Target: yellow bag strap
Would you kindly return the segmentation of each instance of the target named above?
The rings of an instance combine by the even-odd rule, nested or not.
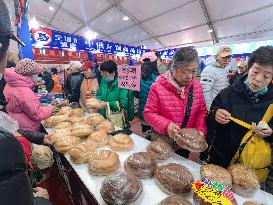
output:
[[[252,128],[244,135],[244,136],[241,142],[237,152],[236,153],[232,161],[234,162],[232,163],[239,163],[240,161],[240,157],[247,143],[251,140],[254,135]],[[273,104],[270,104],[264,115],[262,119],[262,121],[264,121],[268,123],[271,119],[273,115]]]

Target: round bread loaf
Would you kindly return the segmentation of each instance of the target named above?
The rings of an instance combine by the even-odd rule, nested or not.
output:
[[[157,139],[157,140],[150,143],[147,148],[146,147],[148,153],[153,157],[158,160],[165,160],[169,158],[172,154],[173,152],[170,146],[163,141],[159,139]]]
[[[142,191],[142,185],[138,178],[134,175],[131,173],[124,171],[120,171],[122,172],[118,172],[113,175],[106,177],[103,182],[101,188],[100,193],[102,197],[107,204],[116,205],[126,205],[131,204],[138,198]]]
[[[200,171],[201,178],[206,178],[212,181],[213,182],[215,181],[219,183],[228,189],[231,189],[232,187],[232,179],[231,175],[227,170],[220,166],[211,164],[209,164],[201,166]]]
[[[68,115],[68,116],[72,114],[73,113],[73,109],[72,108],[68,106],[66,106],[62,107],[58,112],[57,115]]]
[[[118,134],[114,136],[110,139],[109,144],[111,148],[112,149],[118,151],[126,151],[131,150],[134,144],[132,138],[129,136],[125,134]]]
[[[188,201],[188,200],[181,196],[177,195],[174,195],[170,196],[166,198],[162,201],[161,201],[159,205],[192,205],[192,203]]]
[[[100,104],[100,101],[95,98],[89,98],[91,99],[87,99],[86,102],[86,107],[91,108],[97,108],[95,109],[99,108]]]
[[[62,129],[71,127],[72,124],[69,122],[62,122],[58,124],[55,126],[55,129]]]
[[[89,155],[89,170],[92,175],[103,175],[101,176],[109,175],[116,171],[120,166],[120,162],[119,157],[117,153],[109,150],[99,150]]]
[[[228,170],[230,173],[232,177],[232,183],[233,183],[232,187],[232,191],[237,194],[243,197],[247,198],[251,198],[251,197],[259,188],[260,187],[258,178],[254,170],[244,165],[240,164],[234,164],[229,167]]]
[[[96,131],[92,133],[91,133],[88,138],[88,140],[90,140],[97,144],[97,147],[102,147],[108,145],[109,141],[109,138],[106,132],[102,131]]]
[[[59,116],[54,116],[53,120],[52,121],[52,126],[56,126],[58,124],[62,122],[69,122],[69,116],[67,115],[57,115]]]
[[[138,152],[140,153],[135,153],[129,156],[126,160],[124,164],[125,170],[134,174],[138,177],[141,178],[145,178],[152,177],[157,166],[156,160],[146,152]]]
[[[113,133],[115,131],[115,127],[114,127],[113,123],[108,120],[104,120],[103,122],[99,123],[96,127],[96,131],[104,131],[109,134]]]
[[[72,135],[79,137],[86,137],[90,135],[93,131],[93,130],[90,125],[83,123],[75,123],[72,127]]]
[[[75,108],[74,110],[73,108],[73,112],[69,115],[81,117],[84,116],[84,110],[81,108]]]
[[[58,141],[60,137],[71,136],[72,136],[71,130],[69,129],[56,129],[52,135],[50,137],[50,141],[54,144]]]
[[[65,153],[72,149],[74,146],[80,143],[80,139],[78,137],[72,136],[62,136],[61,138],[60,136],[55,144],[55,148],[58,152],[63,153]]]
[[[76,163],[86,163],[88,161],[88,157],[91,152],[95,152],[96,150],[96,144],[93,143],[93,141],[87,140],[83,142],[78,144],[71,149],[68,153],[69,154],[71,159]]]
[[[176,143],[182,148],[186,149],[192,152],[201,152],[205,151],[208,147],[208,145],[203,134],[201,134],[201,132],[193,128],[183,128],[178,131],[178,133],[181,137],[176,139]]]
[[[50,116],[50,117],[44,120],[44,126],[47,128],[52,128],[53,126],[53,118],[54,120],[55,116]]]
[[[72,124],[79,123],[83,122],[84,120],[84,118],[83,117],[73,116],[69,118],[69,120]]]
[[[90,125],[91,126],[95,126],[104,121],[105,121],[105,119],[101,114],[97,113],[94,113],[90,114],[90,116],[86,119],[85,123]]]
[[[207,202],[203,201],[205,200],[199,197],[198,196],[195,192],[193,195],[193,200],[195,205],[214,205],[211,203]],[[231,201],[232,205],[238,205],[238,204],[235,198]]]
[[[173,163],[168,164],[160,166],[156,168],[154,175],[155,181],[160,188],[164,191],[169,194],[172,194],[183,195],[191,192],[191,187],[194,181],[193,175],[191,174],[187,168],[181,165]]]

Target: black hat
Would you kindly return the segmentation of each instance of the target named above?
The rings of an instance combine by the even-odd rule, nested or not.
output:
[[[11,39],[17,41],[20,45],[25,46],[25,44],[19,39],[14,35],[11,26],[11,21],[8,9],[7,9],[6,5],[3,0],[0,0],[0,38],[3,39]]]

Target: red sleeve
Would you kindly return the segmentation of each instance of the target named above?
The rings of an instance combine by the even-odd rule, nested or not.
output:
[[[146,104],[145,108],[143,113],[145,121],[157,132],[160,134],[167,135],[167,128],[171,120],[168,119],[159,114],[160,108],[160,103],[157,90],[155,85],[154,83],[151,87]]]

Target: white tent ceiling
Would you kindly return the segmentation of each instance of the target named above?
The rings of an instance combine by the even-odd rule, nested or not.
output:
[[[88,28],[98,33],[99,39],[137,46],[144,44],[147,48],[156,49],[180,47],[184,45],[190,45],[199,46],[210,45],[213,41],[221,44],[247,40],[254,41],[268,39],[273,39],[273,0],[170,0],[51,0],[47,3],[48,0],[30,0],[29,12],[31,16],[36,15],[37,20],[46,27],[65,32],[84,36],[84,34]],[[128,16],[131,20],[125,21],[121,20],[124,16]],[[54,7],[54,11],[48,10],[49,6]],[[211,28],[215,31],[211,33],[207,31]]]

